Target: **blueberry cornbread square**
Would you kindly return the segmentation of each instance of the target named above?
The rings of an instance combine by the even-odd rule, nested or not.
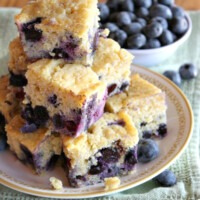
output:
[[[96,123],[92,125],[90,129],[76,138],[70,137],[66,135],[62,135],[63,150],[65,159],[65,163],[64,165],[70,185],[74,187],[80,187],[88,185],[92,185],[98,183],[103,182],[105,178],[117,176],[126,175],[132,172],[135,168],[137,161],[137,153],[138,133],[130,117],[125,113],[127,112],[122,111],[117,114],[109,113],[104,113],[103,117],[99,119]]]
[[[127,110],[127,112],[132,118],[135,125],[138,130],[140,137],[149,138],[153,136],[158,136],[162,137],[166,135],[167,131],[167,127],[166,122],[167,124],[166,112],[167,106],[166,104],[165,93],[160,89],[151,83],[147,81],[142,78],[137,74],[131,76],[131,83],[128,91],[114,96],[108,99],[106,105],[106,109],[110,112],[116,113],[122,110]]]
[[[76,64],[67,64],[63,59],[53,60],[43,59],[29,65],[26,75],[28,82],[27,86],[24,88],[26,95],[26,107],[24,110],[24,118],[31,123],[36,123],[37,126],[44,125],[49,126],[48,122],[50,121],[53,130],[62,133],[67,134],[70,136],[77,136],[87,129],[103,115],[105,103],[107,99],[107,89],[106,84],[99,80],[97,75],[93,72],[91,68]],[[33,116],[29,116],[31,112]]]
[[[35,169],[36,173],[40,173],[43,171],[47,170],[55,164],[56,160],[59,156],[61,153],[61,142],[60,135],[55,133],[51,133],[51,131],[46,128],[43,127],[39,129],[32,133],[24,133],[20,130],[22,126],[25,122],[24,118],[23,120],[20,115],[16,115],[6,126],[7,137],[8,139],[8,143],[10,147],[10,150],[14,152],[17,157],[22,161],[30,165]]]
[[[91,65],[93,58],[94,52],[96,48],[98,39],[98,29],[99,11],[97,7],[97,0],[38,0],[29,2],[22,10],[21,13],[15,16],[15,21],[19,31],[22,44],[27,56],[29,59],[50,58],[62,58],[71,63],[80,63],[84,65]]]
[[[1,122],[0,120],[1,126],[3,129],[6,123],[10,121],[15,115],[15,114],[19,112],[20,108],[20,103],[23,99],[24,98],[24,94],[22,88],[15,88],[11,86],[9,86],[9,75],[7,75],[0,78],[0,114]]]
[[[92,67],[93,71],[95,71],[97,75],[98,75],[100,80],[104,81],[107,84],[108,88],[108,96],[111,96],[118,93],[122,92],[127,89],[130,83],[130,73],[131,75],[130,66],[131,64],[134,56],[124,49],[121,49],[119,44],[113,40],[108,38],[100,37],[97,49],[95,53],[94,60]]]
[[[27,65],[30,64],[30,61],[28,61],[27,57],[24,51],[20,41],[19,36],[12,41],[11,42],[9,46],[9,51],[10,59],[8,64],[8,68],[10,75],[10,85],[14,86],[15,87],[22,87],[26,85],[27,83],[27,81],[25,77],[25,73],[27,69]]]

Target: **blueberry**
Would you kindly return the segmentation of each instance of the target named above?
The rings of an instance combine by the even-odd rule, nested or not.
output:
[[[144,18],[147,19],[149,14],[149,10],[148,9],[144,7],[142,7],[138,8],[135,12],[136,16],[140,18]]]
[[[53,107],[58,107],[59,105],[59,103],[57,101],[57,95],[53,94],[55,95],[53,95],[48,98],[48,102],[52,104],[53,105],[55,106]]]
[[[145,27],[147,23],[145,19],[141,18],[137,18],[132,22],[137,22],[141,24],[142,26],[143,29]]]
[[[153,134],[152,131],[143,131],[142,136],[144,139],[148,139],[152,137]]]
[[[174,18],[180,17],[184,17],[185,15],[185,13],[182,7],[176,6],[175,6],[171,8],[172,12]]]
[[[159,128],[157,130],[158,136],[162,137],[166,136],[167,132],[167,125],[165,123],[161,123],[160,125],[159,123]]]
[[[2,151],[6,149],[7,143],[6,136],[0,133],[0,151]]]
[[[120,28],[121,27],[123,26],[131,23],[131,19],[129,13],[124,11],[119,13],[118,12],[117,19],[117,24]]]
[[[111,22],[117,22],[117,17],[119,13],[118,12],[114,12],[113,14],[112,12],[108,18],[108,21]]]
[[[26,120],[27,122],[32,123],[34,120],[34,113],[33,109],[30,104],[27,104],[25,108],[22,109],[22,113],[21,114],[22,118]]]
[[[121,93],[122,92],[128,88],[129,84],[129,82],[123,82],[120,88]]]
[[[48,120],[49,119],[49,115],[47,109],[43,106],[36,106],[34,109],[34,115],[35,119],[40,125],[44,125]]]
[[[120,30],[116,30],[115,32],[111,33],[109,37],[113,39],[119,43],[122,48],[123,46],[124,45],[127,38],[127,33],[122,30],[118,29]]]
[[[163,32],[163,28],[161,24],[157,22],[153,22],[149,24],[144,27],[143,31],[146,36],[150,38],[155,38],[159,37],[162,33]]]
[[[166,187],[175,185],[176,183],[176,176],[173,172],[169,170],[166,170],[164,171],[153,179],[162,186],[166,186]]]
[[[173,33],[172,32],[168,30],[164,30],[161,36],[160,37],[160,41],[162,44],[163,45],[168,45],[172,43],[173,43],[174,39]]]
[[[134,0],[135,5],[139,7],[144,7],[149,8],[152,4],[152,0]]]
[[[125,159],[124,161],[126,165],[127,165],[129,169],[134,167],[137,162],[137,157],[134,149],[132,150],[131,150],[126,154]]]
[[[132,35],[129,37],[128,36],[127,43],[127,47],[130,49],[138,49],[144,46],[146,42],[146,38],[143,34],[139,33]]]
[[[157,22],[161,24],[163,28],[163,30],[169,29],[168,28],[168,23],[166,19],[162,17],[157,16],[157,17],[152,18],[150,21],[150,23],[155,22]]]
[[[105,3],[102,3],[98,4],[98,7],[100,11],[100,17],[101,21],[106,21],[106,20],[109,16],[110,12],[109,8]]]
[[[170,27],[172,32],[176,34],[181,35],[185,33],[187,31],[188,27],[188,23],[186,19],[187,18],[181,17],[176,17],[178,18],[173,18],[170,23]]]
[[[132,0],[123,0],[122,3],[121,1],[119,5],[120,9],[120,10],[124,11],[133,12],[134,10],[134,4]]]
[[[38,128],[34,123],[28,124],[30,123],[27,123],[19,130],[23,133],[31,133],[35,132]]]
[[[32,42],[36,42],[40,40],[42,37],[42,31],[38,29],[35,28],[35,24],[37,24],[41,23],[42,19],[43,18],[36,18],[36,19],[23,25],[22,30],[23,31],[25,35],[25,39],[28,41]]]
[[[150,9],[150,16],[153,17],[159,16],[164,18],[167,19],[171,19],[172,17],[172,12],[170,8],[166,6],[161,4],[159,4],[152,6]]]
[[[174,0],[158,0],[158,3],[163,4],[167,6],[172,6],[174,4]]]
[[[127,13],[129,14],[131,21],[132,21],[136,19],[136,15],[134,13],[130,12]]]
[[[98,164],[96,165],[92,165],[89,171],[89,175],[90,174],[94,175],[99,174],[104,171],[104,166],[103,168],[102,164]]]
[[[110,32],[114,32],[119,29],[117,25],[114,23],[109,22],[104,24],[103,23],[102,28],[106,29],[106,28],[110,30]]]
[[[169,71],[166,71],[162,74],[165,76],[173,82],[178,86],[180,87],[181,83],[181,77],[179,73],[175,71],[171,70],[167,70]]]
[[[117,84],[110,84],[112,85],[108,86],[108,95],[109,95],[117,88]]]
[[[53,117],[53,123],[56,129],[61,129],[65,127],[65,122],[62,116],[58,114],[55,114]]]
[[[10,71],[10,80],[9,78],[10,85],[14,86],[15,87],[22,87],[27,85],[27,78],[26,80],[25,76],[21,75],[17,75]]]
[[[150,139],[141,139],[138,144],[138,161],[144,163],[154,160],[158,155],[159,153],[159,149],[158,144],[154,141]]]
[[[149,39],[148,39],[144,47],[144,49],[148,49],[159,48],[161,45],[160,41],[157,39],[151,38]]]
[[[106,4],[107,4],[107,5],[110,9],[112,11],[118,11],[118,7],[119,7],[120,0],[108,0]]]
[[[181,78],[189,80],[190,79],[197,77],[198,73],[198,69],[194,64],[190,63],[186,63],[180,66],[182,67],[179,68],[179,72],[181,76]]]
[[[123,30],[129,35],[135,34],[136,33],[140,33],[142,28],[141,24],[137,22],[134,22],[130,24],[123,27]]]

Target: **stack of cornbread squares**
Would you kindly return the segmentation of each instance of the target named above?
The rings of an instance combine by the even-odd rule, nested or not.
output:
[[[120,48],[119,44],[111,39],[106,38],[108,30],[98,30],[99,12],[97,6],[97,0],[37,0],[29,3],[22,9],[21,13],[15,16],[15,21],[20,35],[10,43],[9,52],[10,50],[9,74],[0,78],[0,105],[1,119],[6,122],[1,124],[7,135],[7,142],[11,151],[22,161],[32,166],[38,174],[53,166],[58,158],[62,157],[70,186],[79,187],[103,182],[105,178],[126,175],[133,171],[137,162],[137,145],[139,138],[165,135],[167,131],[166,124],[166,110],[165,93],[155,86],[142,78],[137,74],[131,75],[130,69],[133,57],[128,51]]]

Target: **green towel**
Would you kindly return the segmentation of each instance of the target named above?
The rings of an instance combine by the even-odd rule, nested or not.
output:
[[[177,175],[177,185],[168,188],[158,187],[153,181],[149,181],[141,185],[123,192],[112,195],[106,197],[96,198],[102,200],[106,199],[121,200],[150,200],[159,199],[157,200],[166,199],[191,199],[200,199],[200,171],[199,148],[200,101],[200,72],[199,75],[196,79],[189,81],[183,81],[181,88],[191,103],[194,115],[194,131],[190,143],[181,156],[170,168]],[[151,68],[151,69],[161,73],[168,69],[178,69],[180,65],[186,62],[191,62],[200,68],[200,12],[189,12],[193,23],[193,29],[192,34],[189,39],[178,49],[174,55],[165,62],[157,66]],[[19,9],[0,8],[0,61],[1,65],[0,70],[0,74],[7,74],[7,69],[6,69],[9,58],[8,53],[8,46],[10,41],[17,36],[17,31],[14,22],[14,15],[19,12]],[[5,187],[0,184],[0,200],[33,200],[46,199],[24,194]]]

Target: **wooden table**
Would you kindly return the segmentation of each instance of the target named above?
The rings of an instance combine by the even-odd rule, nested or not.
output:
[[[175,0],[176,4],[183,7],[186,10],[200,10],[200,0]],[[0,7],[22,7],[30,0],[0,0]]]

